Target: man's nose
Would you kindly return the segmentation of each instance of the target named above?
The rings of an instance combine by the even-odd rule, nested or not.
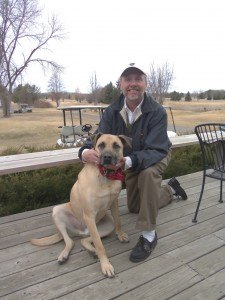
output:
[[[128,83],[132,86],[136,86],[137,85],[137,81],[134,79],[133,79]]]

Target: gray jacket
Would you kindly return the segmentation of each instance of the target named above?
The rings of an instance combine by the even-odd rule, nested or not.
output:
[[[131,126],[127,126],[127,121],[124,112],[124,97],[122,94],[119,99],[106,108],[101,119],[97,132],[128,136],[132,138],[132,150],[126,148],[125,151],[124,156],[130,156],[132,161],[132,169],[138,171],[149,167],[159,162],[167,155],[171,145],[171,143],[167,135],[167,114],[163,106],[156,102],[152,97],[145,94],[141,109],[142,113]],[[81,148],[81,152],[85,148],[89,147],[89,146]]]

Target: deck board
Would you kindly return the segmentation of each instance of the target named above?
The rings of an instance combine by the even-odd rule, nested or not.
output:
[[[124,229],[129,235],[130,243],[121,244],[113,234],[103,240],[108,255],[116,271],[115,279],[107,279],[101,274],[99,262],[92,258],[81,246],[79,238],[75,237],[75,246],[67,263],[58,266],[56,259],[63,247],[63,242],[47,247],[40,247],[34,246],[29,243],[30,238],[48,235],[56,232],[51,220],[51,207],[44,208],[10,216],[0,218],[0,299],[8,299],[99,299],[199,299],[217,299],[225,297],[225,288],[224,284],[225,276],[225,220],[224,216],[225,208],[225,203],[218,203],[219,193],[219,182],[211,179],[207,179],[203,200],[201,205],[197,225],[191,222],[195,211],[201,186],[202,172],[193,173],[178,178],[188,195],[188,201],[174,200],[171,204],[161,209],[159,213],[157,231],[159,240],[156,248],[149,258],[145,262],[134,264],[129,261],[129,253],[138,240],[139,233],[135,228],[136,215],[129,213],[126,204],[126,193],[122,191],[119,203],[122,224]]]

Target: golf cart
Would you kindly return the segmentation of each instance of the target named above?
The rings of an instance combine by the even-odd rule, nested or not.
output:
[[[104,109],[108,106],[98,105],[88,105],[86,106],[63,106],[56,108],[62,112],[63,116],[63,125],[57,128],[61,128],[60,137],[57,141],[57,145],[61,147],[82,147],[86,140],[93,132],[96,128],[100,119],[101,119]],[[168,131],[168,136],[172,137],[176,136],[176,129],[174,121],[173,116],[172,110],[170,106],[164,106],[165,110],[169,110],[171,118],[173,129],[175,131]],[[88,118],[88,124],[83,122],[84,117]]]
[[[64,147],[79,147],[83,145],[88,137],[93,133],[92,129],[97,125],[102,116],[104,109],[108,106],[98,105],[88,105],[84,106],[63,106],[56,108],[62,112],[63,116],[63,126],[58,126],[61,130],[60,137],[57,141],[57,145]],[[89,123],[84,123],[83,119],[85,116],[88,117]]]
[[[19,103],[18,102],[17,107],[18,108],[14,109],[14,113],[23,113],[28,112],[28,113],[32,112],[32,106],[30,106],[26,103]]]

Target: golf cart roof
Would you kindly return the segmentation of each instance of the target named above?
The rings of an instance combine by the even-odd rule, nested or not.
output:
[[[85,110],[89,109],[94,110],[98,109],[100,119],[101,119],[104,109],[107,108],[107,105],[78,105],[74,106],[61,106],[57,107],[57,111],[58,110],[62,111],[63,115],[63,122],[65,127],[66,125],[66,118],[67,120],[66,113],[68,116],[68,112],[72,123],[72,126],[74,126],[73,121],[74,112],[78,112],[79,116],[79,122],[81,126],[82,124],[82,111]]]
[[[84,109],[104,109],[108,106],[106,105],[83,105],[85,106],[79,105],[80,106],[76,105],[78,106],[61,106],[56,109],[61,110],[76,110],[78,111]]]

